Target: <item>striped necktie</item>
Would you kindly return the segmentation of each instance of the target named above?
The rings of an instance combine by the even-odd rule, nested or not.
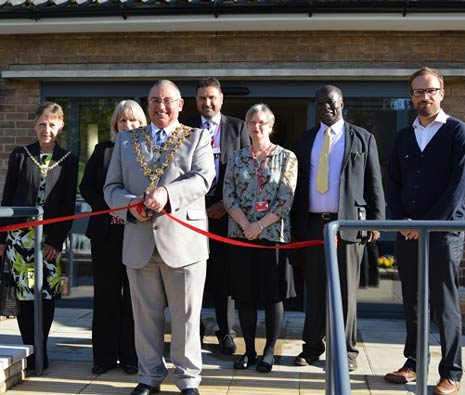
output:
[[[159,146],[163,146],[166,141],[168,136],[167,135],[166,131],[164,129],[160,129],[156,132],[155,137],[155,144]]]
[[[325,130],[325,135],[322,147],[320,153],[319,161],[318,165],[317,182],[316,187],[317,185],[317,191],[323,194],[327,192],[329,188],[328,189],[329,182],[328,177],[329,179],[329,164],[330,142],[330,134],[331,128],[327,127]]]
[[[211,140],[212,147],[214,144],[214,139],[213,128],[214,124],[212,122],[208,121],[207,120],[204,124],[204,128],[208,130],[210,134]]]

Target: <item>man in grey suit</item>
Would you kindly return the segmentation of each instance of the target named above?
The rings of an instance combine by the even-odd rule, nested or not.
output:
[[[143,209],[134,208],[116,213],[128,221],[125,227],[123,247],[123,262],[126,266],[130,285],[134,315],[136,347],[139,361],[140,382],[130,395],[148,395],[158,393],[162,382],[168,373],[166,362],[163,356],[164,340],[165,308],[169,306],[171,321],[171,361],[174,366],[175,382],[183,395],[197,395],[202,364],[199,336],[200,315],[208,254],[208,239],[184,227],[160,212],[164,209],[181,220],[203,230],[208,228],[204,197],[210,188],[215,174],[213,157],[208,131],[188,127],[179,123],[178,117],[184,103],[179,90],[175,84],[167,80],[161,80],[154,85],[148,94],[148,111],[151,122],[147,127],[118,133],[104,189],[105,199],[109,206],[113,208],[129,206],[143,202]]]
[[[196,89],[196,100],[197,108],[200,114],[185,123],[190,126],[208,129],[210,133],[215,162],[216,176],[212,186],[206,196],[207,214],[209,218],[209,228],[211,232],[227,237],[228,219],[223,202],[223,181],[227,163],[233,152],[250,145],[250,141],[244,121],[221,113],[223,102],[223,95],[220,82],[215,78],[205,78],[198,82]],[[230,269],[225,261],[228,252],[225,244],[210,239],[210,255],[207,266],[206,290],[213,297],[216,319],[219,328],[215,333],[218,339],[220,351],[225,354],[232,354],[237,350],[234,341],[235,332],[233,328],[235,316],[234,303],[229,294]],[[201,322],[201,341],[205,330],[204,326]]]
[[[299,240],[322,239],[324,226],[331,220],[357,220],[366,219],[377,220],[384,219],[385,205],[377,147],[374,136],[366,130],[344,121],[342,111],[344,105],[341,89],[328,85],[317,90],[315,99],[320,124],[302,135],[298,141],[295,150],[299,163],[299,173],[292,214],[295,235]],[[303,336],[303,351],[295,358],[294,363],[299,366],[303,366],[314,363],[325,350],[323,339],[325,335],[326,303],[326,273],[324,249],[322,245],[307,249],[303,266],[304,280],[306,284],[306,313]],[[368,241],[373,241],[379,238],[379,232],[371,232],[365,236],[353,230],[339,231],[338,258],[349,370],[353,371],[357,368],[356,329],[356,293],[358,288],[361,262],[364,247],[360,242],[362,236]]]

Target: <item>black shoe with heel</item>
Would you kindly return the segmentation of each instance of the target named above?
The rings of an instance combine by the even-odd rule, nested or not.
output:
[[[264,361],[262,357],[256,366],[256,370],[261,373],[267,373],[271,372],[274,364],[274,357],[272,357],[271,364]]]
[[[233,368],[239,370],[243,370],[248,369],[249,366],[253,366],[257,363],[257,359],[256,354],[251,356],[244,354],[244,355],[234,361],[233,366]]]

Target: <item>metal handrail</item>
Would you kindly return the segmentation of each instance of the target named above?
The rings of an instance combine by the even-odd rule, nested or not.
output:
[[[43,373],[43,359],[44,349],[42,323],[43,319],[42,306],[43,274],[43,260],[42,245],[43,225],[38,225],[34,227],[35,229],[35,246],[34,257],[35,261],[34,278],[34,344],[35,366],[35,372],[37,376],[41,376]],[[39,206],[37,207],[0,207],[0,217],[33,217],[37,220],[42,220],[43,216],[43,208]]]
[[[336,236],[339,229],[347,229],[387,231],[414,230],[419,231],[418,252],[418,292],[417,331],[417,367],[416,394],[421,395],[427,395],[428,347],[429,319],[428,315],[429,279],[429,254],[429,233],[441,231],[465,231],[465,221],[442,221],[404,220],[400,221],[388,220],[380,221],[368,220],[366,221],[332,221],[326,225],[325,234],[325,245],[328,287],[328,296],[327,309],[328,313],[327,336],[328,353],[327,360],[327,385],[326,394],[335,395],[345,395],[350,394],[350,382],[348,370],[340,288],[336,244]]]

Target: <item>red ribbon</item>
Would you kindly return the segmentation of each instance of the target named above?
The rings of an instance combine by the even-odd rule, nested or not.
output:
[[[260,245],[234,240],[211,233],[195,227],[175,217],[168,213],[163,209],[162,211],[165,216],[166,214],[169,218],[193,231],[210,238],[224,243],[244,247],[254,248],[269,249],[295,249],[314,246],[317,245],[324,244],[324,240],[314,240],[304,241],[274,246],[268,246]]]
[[[243,247],[267,249],[296,249],[324,244],[324,240],[311,240],[273,246],[258,245],[250,243],[234,240],[208,232],[193,226],[171,215],[163,209],[162,213],[174,221],[191,230],[214,240],[224,243]],[[112,209],[84,213],[38,221],[34,221],[8,226],[0,227],[0,232],[3,232],[23,229],[40,225],[45,225],[60,222],[100,215],[118,211],[127,210],[135,207],[139,215],[142,211],[144,206],[142,201],[133,205]]]
[[[0,227],[0,232],[3,232],[23,229],[40,225],[44,225],[67,221],[77,219],[100,215],[118,211],[125,210],[139,206],[139,203],[133,205],[121,207],[120,208],[89,212],[67,216],[54,218],[45,220],[36,221],[32,221],[19,224]]]

